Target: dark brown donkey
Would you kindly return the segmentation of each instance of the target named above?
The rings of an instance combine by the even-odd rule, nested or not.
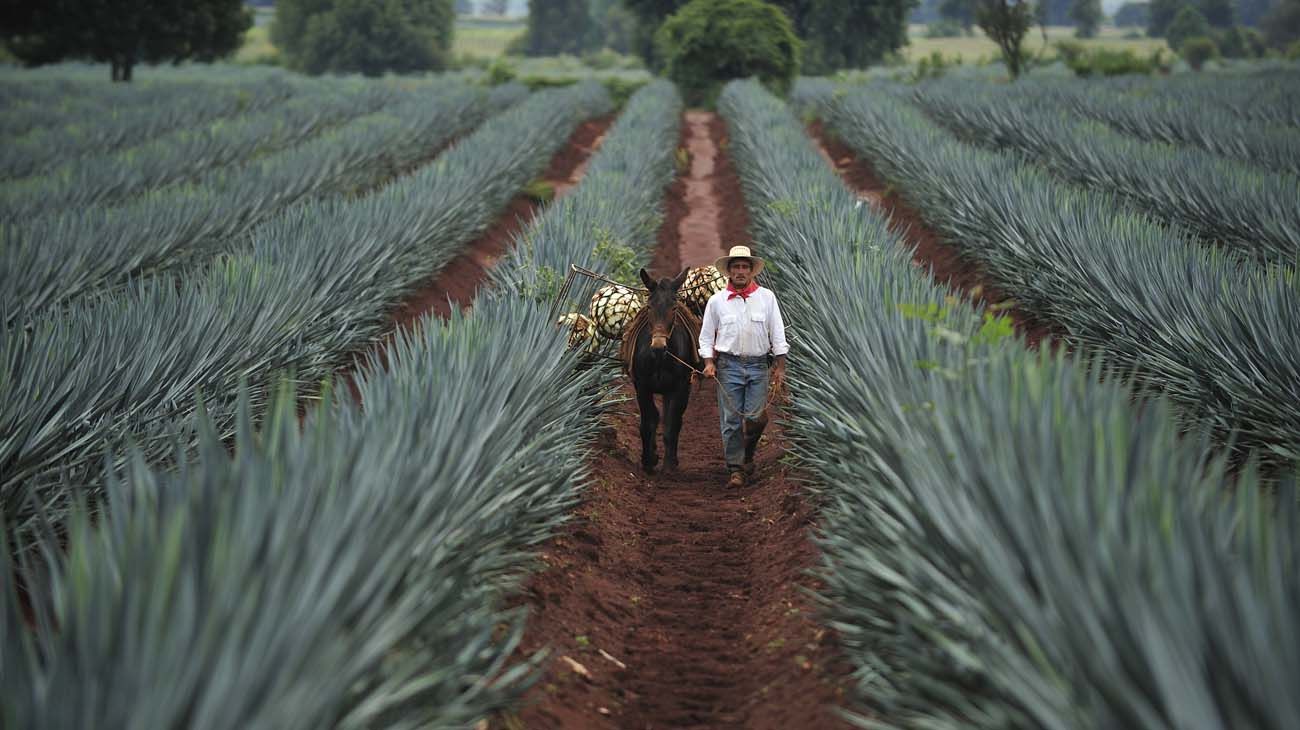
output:
[[[658,461],[655,439],[661,416],[654,399],[655,394],[663,396],[664,456],[664,472],[672,472],[678,468],[677,449],[683,415],[689,400],[692,369],[699,366],[696,345],[699,322],[676,297],[689,271],[684,270],[675,278],[655,281],[642,268],[639,275],[649,291],[648,301],[630,325],[625,336],[623,352],[636,392],[639,409],[642,452],[641,464],[646,473],[653,473]]]

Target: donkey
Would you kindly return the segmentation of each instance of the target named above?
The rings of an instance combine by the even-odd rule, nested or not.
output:
[[[628,365],[637,396],[640,413],[640,431],[642,443],[641,468],[650,475],[658,464],[655,439],[661,417],[653,396],[663,395],[664,455],[664,471],[669,474],[678,468],[677,447],[683,416],[689,401],[692,370],[697,364],[696,339],[698,335],[698,322],[685,306],[678,303],[677,294],[688,273],[685,269],[675,278],[655,281],[641,268],[640,277],[649,291],[648,301],[630,326],[624,344],[624,362]]]

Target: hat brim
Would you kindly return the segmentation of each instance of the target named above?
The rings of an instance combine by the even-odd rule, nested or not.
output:
[[[755,256],[724,256],[715,260],[714,267],[724,276],[729,276],[728,267],[731,260],[739,258],[748,259],[751,263],[753,267],[752,275],[755,276],[759,275],[763,269],[765,264],[763,259]]]

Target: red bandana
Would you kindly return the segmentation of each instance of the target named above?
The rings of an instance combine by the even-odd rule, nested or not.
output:
[[[727,300],[729,301],[735,297],[739,297],[747,300],[748,296],[753,294],[759,288],[756,281],[752,280],[743,290],[736,290],[733,285],[729,283],[726,288],[729,293]]]

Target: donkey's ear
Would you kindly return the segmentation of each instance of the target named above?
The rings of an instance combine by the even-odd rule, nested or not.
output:
[[[652,291],[655,289],[655,282],[643,267],[639,271],[640,278],[647,288]]]
[[[686,280],[689,274],[690,270],[689,268],[684,268],[671,282],[672,290],[679,290]]]

